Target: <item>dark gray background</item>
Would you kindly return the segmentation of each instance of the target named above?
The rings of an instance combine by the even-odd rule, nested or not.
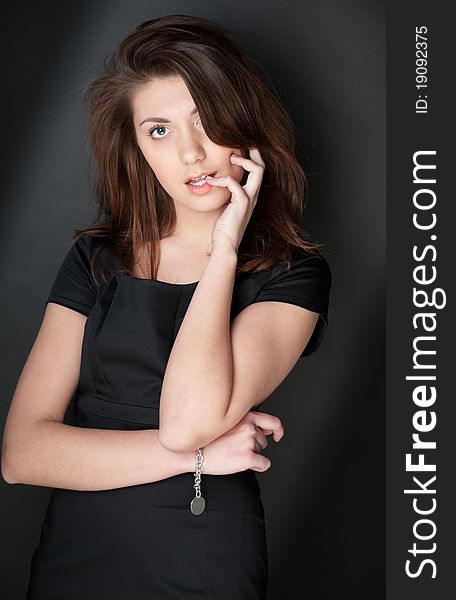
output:
[[[99,1],[73,3],[19,2],[4,15],[2,31],[2,183],[1,256],[3,333],[2,337],[1,418],[4,423],[17,380],[40,326],[46,298],[74,228],[87,225],[95,213],[88,174],[89,152],[83,124],[82,97],[84,86],[96,76],[103,57],[140,22],[162,15],[181,13],[207,17],[236,31],[255,58],[264,65],[295,121],[299,134],[298,155],[311,178],[311,193],[304,224],[325,246],[333,277],[328,332],[317,353],[299,361],[293,371],[261,408],[282,418],[287,434],[277,446],[271,441],[265,452],[273,461],[269,472],[258,474],[266,513],[270,570],[269,599],[298,598],[331,599],[347,593],[353,598],[384,598],[384,489],[385,197],[385,64],[384,9],[382,1],[351,0],[190,2],[156,1]],[[2,596],[12,600],[24,599],[31,555],[36,545],[50,490],[44,487],[1,484]]]

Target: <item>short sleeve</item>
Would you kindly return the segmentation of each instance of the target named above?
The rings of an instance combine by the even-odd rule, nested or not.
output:
[[[331,271],[328,263],[322,255],[309,255],[305,253],[298,255],[298,259],[294,257],[288,270],[286,265],[268,280],[259,291],[254,302],[269,301],[276,301],[290,303],[320,314],[315,327],[306,347],[300,357],[304,357],[316,351],[324,337],[328,324],[329,298],[332,279]]]
[[[90,266],[92,247],[92,236],[88,235],[84,235],[75,241],[68,251],[57,273],[46,302],[53,302],[74,310],[88,316],[89,313],[96,301],[97,293],[96,286],[91,275],[91,266]]]

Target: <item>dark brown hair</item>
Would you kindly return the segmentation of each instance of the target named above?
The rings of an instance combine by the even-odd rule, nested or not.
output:
[[[180,76],[185,82],[199,112],[205,133],[213,143],[239,149],[243,156],[248,156],[248,147],[257,146],[266,165],[257,203],[238,249],[238,271],[263,270],[284,259],[289,263],[296,248],[300,247],[313,254],[319,253],[320,244],[314,242],[298,221],[307,201],[308,181],[295,155],[295,137],[294,126],[274,87],[257,63],[231,39],[227,30],[212,22],[195,16],[170,15],[148,21],[138,26],[104,62],[104,73],[88,85],[85,96],[89,139],[96,163],[95,187],[98,215],[90,227],[75,230],[76,239],[85,234],[100,236],[109,256],[117,258],[117,270],[131,273],[136,249],[150,243],[150,277],[155,280],[160,258],[159,240],[171,234],[175,224],[175,211],[172,199],[161,186],[137,145],[132,116],[131,97],[137,87],[157,77]]]

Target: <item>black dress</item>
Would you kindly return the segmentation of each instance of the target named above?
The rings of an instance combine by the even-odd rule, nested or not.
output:
[[[27,600],[206,600],[264,600],[266,596],[268,568],[264,512],[256,472],[250,470],[224,476],[202,474],[201,488],[207,508],[200,516],[192,515],[189,506],[194,494],[194,473],[185,473],[152,483],[100,491],[82,491],[53,488],[42,526],[39,543],[32,556]],[[107,282],[97,285],[91,276],[89,262],[96,242],[93,236],[86,235],[72,244],[58,272],[47,300],[88,315],[84,332],[79,383],[74,400],[74,425],[80,427],[129,430],[158,428],[161,385],[170,351],[198,283],[174,284],[113,273]],[[291,303],[321,314],[303,356],[315,351],[324,335],[328,320],[328,301],[331,282],[331,271],[324,257],[298,250],[288,272],[284,262],[263,272],[238,274],[234,285],[231,320],[250,303],[269,300]]]

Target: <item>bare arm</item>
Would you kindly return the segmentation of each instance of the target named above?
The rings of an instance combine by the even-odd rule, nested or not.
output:
[[[5,480],[11,483],[20,483],[80,490],[97,490],[117,488],[160,480],[177,474],[194,470],[195,452],[176,452],[168,450],[159,443],[157,430],[117,431],[74,427],[63,423],[64,415],[78,383],[82,341],[86,317],[77,312],[49,302],[41,327],[17,384],[4,430],[2,456],[2,474]]]
[[[230,330],[230,313],[237,260],[237,254],[227,246],[215,246],[193,296],[172,348],[165,372],[160,399],[160,441],[166,447],[174,448],[176,438],[184,440],[193,438],[192,431],[198,437],[203,427],[211,431],[223,421],[230,401],[233,379],[233,363]]]
[[[276,302],[265,302],[247,307],[230,324],[230,311],[237,254],[224,245],[215,246],[201,279],[195,291],[173,346],[166,368],[160,401],[160,443],[169,450],[183,452],[207,445],[233,427],[254,407],[270,395],[290,372],[310,337],[319,315],[297,306]]]
[[[162,447],[158,439],[158,430],[118,431],[75,427],[52,420],[40,420],[33,423],[14,449],[14,443],[8,450],[8,454],[13,453],[9,460],[13,461],[10,474],[7,466],[2,468],[5,480],[11,483],[18,483],[88,491],[118,488],[151,482],[194,470],[195,460],[195,452],[180,453],[172,452]]]
[[[318,318],[318,313],[303,307],[301,302],[264,301],[244,308],[230,324],[230,316],[238,247],[256,203],[265,165],[258,148],[249,148],[250,159],[232,154],[231,160],[250,172],[244,187],[231,176],[211,177],[211,185],[226,186],[233,195],[215,224],[212,233],[212,253],[193,296],[173,346],[165,373],[160,403],[160,443],[169,450],[184,451],[206,445],[238,423],[248,412],[271,394],[290,372],[309,340]]]

